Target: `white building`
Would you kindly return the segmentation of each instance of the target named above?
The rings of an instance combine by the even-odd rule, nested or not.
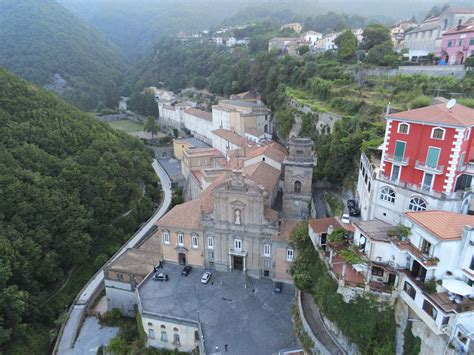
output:
[[[331,50],[335,50],[337,49],[337,45],[335,43],[336,38],[342,33],[338,32],[336,33],[331,33],[324,35],[321,39],[317,41],[315,47],[322,50],[326,51]]]
[[[232,47],[236,45],[237,41],[235,37],[232,36],[230,37],[226,40],[226,46],[228,47]]]
[[[184,125],[195,137],[205,142],[210,145],[212,144],[211,133],[213,129],[212,113],[204,111],[194,108],[189,108],[181,113],[182,114]]]
[[[162,101],[158,101],[159,116],[160,122],[166,125],[169,125],[176,128],[184,128],[184,118],[183,114],[186,110],[195,106],[195,103],[187,102],[181,102],[174,105],[171,105]]]
[[[317,41],[323,38],[323,34],[315,31],[310,31],[303,33],[301,36],[302,39],[310,45],[312,46],[316,45]]]

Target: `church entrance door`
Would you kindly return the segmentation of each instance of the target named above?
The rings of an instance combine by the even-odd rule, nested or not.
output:
[[[178,261],[180,265],[186,265],[186,255],[183,253],[179,253],[178,256]]]
[[[233,256],[233,269],[236,270],[243,270],[243,257],[235,256]]]

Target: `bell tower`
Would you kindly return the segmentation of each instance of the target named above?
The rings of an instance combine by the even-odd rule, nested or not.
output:
[[[283,162],[284,172],[283,207],[283,214],[288,218],[304,219],[308,217],[310,210],[310,206],[312,194],[312,182],[313,170],[316,165],[316,158],[313,151],[314,144],[312,140],[307,138],[292,138],[288,143],[288,148],[289,154]]]

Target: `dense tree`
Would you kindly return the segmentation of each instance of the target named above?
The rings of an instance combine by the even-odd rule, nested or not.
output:
[[[85,114],[52,95],[0,69],[0,185],[0,352],[9,349],[13,343],[26,345],[28,336],[38,336],[32,327],[37,323],[47,330],[66,305],[51,298],[65,279],[68,271],[75,267],[88,269],[91,274],[96,270],[91,269],[97,255],[104,260],[102,252],[109,256],[152,211],[152,200],[158,200],[159,194],[156,177],[151,167],[151,155],[139,140],[114,130],[91,115]],[[78,292],[82,284],[73,280],[72,293]],[[47,349],[36,349],[32,352],[46,353]],[[31,349],[23,349],[20,353],[32,353]],[[126,217],[120,218],[126,211],[131,211]]]
[[[441,6],[437,5],[434,5],[427,13],[425,17],[425,20],[432,17],[436,17],[441,15],[444,11],[450,7],[450,3],[446,3]]]
[[[158,110],[158,106],[156,102],[154,93],[149,90],[145,90],[144,92],[140,92],[133,95],[127,103],[129,108],[131,110],[144,116],[148,116],[157,117],[159,113]]]
[[[159,126],[156,120],[153,116],[150,116],[146,118],[144,126],[145,131],[150,132],[152,135],[152,139],[153,139],[155,134],[157,134],[159,130]]]
[[[386,42],[391,41],[390,32],[385,26],[378,24],[369,24],[364,30],[363,39],[360,45],[361,49],[369,50],[375,46]]]
[[[365,59],[366,62],[371,64],[383,66],[396,66],[399,62],[399,56],[393,49],[392,41],[388,41],[383,43],[376,45],[369,50],[367,55]]]
[[[90,110],[99,107],[116,107],[119,99],[118,84],[121,74],[127,67],[124,58],[117,48],[101,34],[71,14],[54,0],[14,0],[0,1],[0,64],[17,74],[41,86],[45,86],[64,97],[70,102],[84,109]]]
[[[346,30],[340,35],[336,38],[335,43],[338,48],[338,56],[341,60],[346,61],[350,61],[355,59],[356,52],[358,43],[355,35],[350,30]]]

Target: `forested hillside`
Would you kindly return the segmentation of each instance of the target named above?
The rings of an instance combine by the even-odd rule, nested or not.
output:
[[[0,281],[0,353],[5,350],[20,354],[45,353],[57,327],[53,323],[88,279],[152,212],[159,197],[159,186],[151,165],[152,156],[139,140],[117,131],[98,121],[91,115],[85,114],[45,91],[16,77],[0,68]],[[131,210],[125,217],[119,217]]]
[[[118,96],[117,83],[126,67],[125,60],[119,49],[112,44],[106,37],[73,15],[54,0],[0,0],[0,64],[20,76],[38,85],[47,86],[70,102],[84,109],[90,110],[102,106],[117,106]]]

